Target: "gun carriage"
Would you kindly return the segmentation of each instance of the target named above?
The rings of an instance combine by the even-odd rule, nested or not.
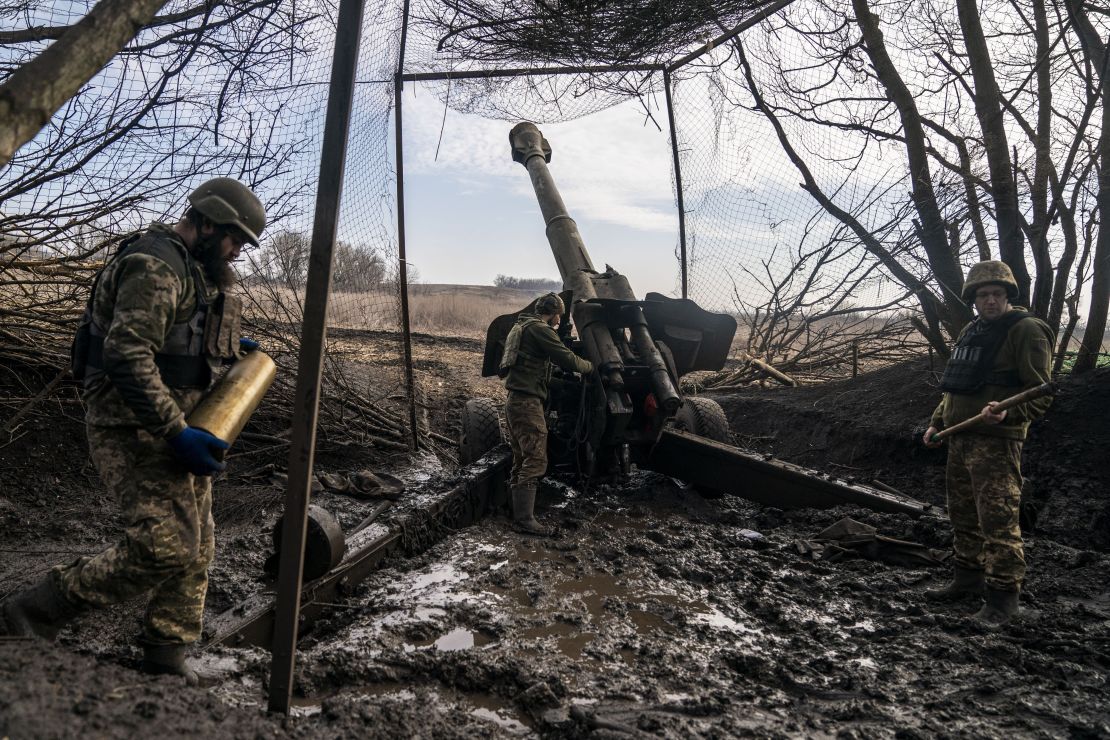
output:
[[[732,447],[725,411],[711,398],[683,396],[679,380],[692,371],[722,369],[737,329],[732,315],[706,311],[692,301],[649,292],[639,301],[625,276],[608,265],[600,272],[595,268],[573,218],[569,215],[549,170],[552,148],[535,125],[524,121],[510,131],[511,157],[527,169],[546,227],[546,234],[564,286],[561,296],[574,325],[564,320],[559,329],[560,338],[572,351],[594,363],[596,378],[584,378],[554,368],[547,405],[549,467],[588,479],[629,474],[632,464],[683,479],[707,493],[730,493],[777,506],[830,506],[853,501],[876,509],[920,513],[930,507],[916,501],[866,486],[839,481],[812,471]],[[471,399],[464,407],[460,440],[460,462],[471,464],[502,441],[496,403],[490,399]],[[498,317],[487,329],[482,376],[498,375],[506,338],[521,312],[534,312],[535,300],[519,312]]]

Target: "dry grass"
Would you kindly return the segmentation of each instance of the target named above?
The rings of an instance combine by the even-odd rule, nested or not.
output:
[[[491,322],[500,315],[517,312],[536,297],[528,292],[485,286],[440,285],[418,285],[410,286],[409,307],[412,330],[425,333],[482,338]],[[341,329],[398,331],[402,322],[399,296],[394,286],[384,286],[380,289],[358,292],[332,292],[328,311],[328,327]],[[272,285],[255,285],[247,289],[248,314],[280,323],[299,324],[303,292]]]

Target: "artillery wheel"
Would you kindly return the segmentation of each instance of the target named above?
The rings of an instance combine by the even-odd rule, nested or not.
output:
[[[686,397],[674,418],[675,427],[680,430],[687,431],[714,441],[731,445],[728,420],[721,406],[714,400],[702,397]]]
[[[465,466],[475,462],[503,441],[499,419],[497,405],[492,399],[484,398],[469,399],[463,408],[459,446],[459,464]]]
[[[686,431],[716,442],[731,444],[731,440],[727,418],[721,406],[714,400],[702,397],[686,397],[674,418],[674,427],[682,431]],[[694,486],[695,490],[706,499],[717,499],[725,494],[721,491],[703,486]]]
[[[307,514],[308,516],[302,577],[305,582],[311,581],[323,576],[340,564],[347,550],[344,533],[338,519],[327,510],[317,505],[309,505]],[[277,578],[280,559],[284,521],[284,514],[277,521],[272,532],[272,541],[275,553],[265,562],[264,570]]]

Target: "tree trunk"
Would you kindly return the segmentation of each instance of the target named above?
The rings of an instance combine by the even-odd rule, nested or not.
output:
[[[167,0],[101,0],[92,11],[37,57],[15,71],[0,88],[0,168],[4,167],[20,147],[35,137],[59,108],[73,96],[154,17]]]
[[[888,98],[897,106],[904,134],[911,182],[911,194],[914,205],[921,218],[920,238],[935,278],[941,287],[946,314],[944,322],[954,334],[971,318],[967,306],[962,299],[963,275],[956,255],[951,250],[945,234],[945,223],[936,199],[930,170],[924,130],[913,96],[888,55],[878,17],[870,11],[867,0],[853,0],[856,19],[862,33],[865,48]]]
[[[1049,215],[1049,187],[1050,171],[1053,166],[1051,155],[1052,95],[1049,30],[1044,0],[1033,0],[1034,34],[1036,43],[1037,113],[1036,134],[1034,144],[1036,156],[1030,196],[1032,204],[1032,220],[1029,233],[1029,239],[1036,270],[1030,308],[1035,315],[1044,318],[1049,316],[1054,273],[1048,245]]]
[[[1097,71],[1102,95],[1102,127],[1098,144],[1098,176],[1099,190],[1097,198],[1099,217],[1099,231],[1094,252],[1090,308],[1078,356],[1073,371],[1079,373],[1091,370],[1096,366],[1106,328],[1108,310],[1110,306],[1110,71],[1107,66],[1110,61],[1106,46],[1089,20],[1080,0],[1068,0],[1068,11],[1081,38],[1084,51]]]
[[[1097,198],[1099,217],[1099,231],[1094,252],[1090,307],[1077,360],[1073,372],[1080,373],[1093,369],[1096,365],[1106,329],[1108,309],[1110,309],[1110,75],[1103,74],[1101,86],[1103,93],[1102,114],[1102,130],[1099,142],[1099,171],[1098,175],[1099,191]]]
[[[1018,304],[1028,306],[1030,297],[1030,277],[1025,262],[1024,238],[1021,230],[1016,187],[1002,113],[999,92],[981,23],[976,0],[956,0],[958,14],[975,88],[975,109],[983,134],[993,197],[995,202],[995,215],[999,237],[999,252],[1002,260],[1011,267],[1019,287]]]
[[[932,291],[929,287],[899,262],[857,218],[835,204],[831,198],[821,189],[809,168],[790,142],[780,121],[770,106],[764,100],[752,73],[746,54],[740,41],[735,39],[734,44],[743,73],[757,110],[763,114],[774,129],[784,151],[804,180],[801,186],[819,203],[826,212],[836,218],[856,235],[862,246],[878,260],[894,279],[916,295],[927,323],[924,335],[929,344],[943,356],[948,354],[945,338],[938,324],[947,313],[947,307]],[[952,336],[963,326],[945,326]]]

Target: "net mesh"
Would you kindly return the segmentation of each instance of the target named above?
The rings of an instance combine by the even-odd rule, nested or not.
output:
[[[338,3],[319,0],[234,0],[218,3],[172,0],[149,27],[67,104],[0,174],[0,332],[8,360],[61,368],[90,278],[111,244],[152,220],[176,221],[190,189],[210,176],[234,176],[256,189],[271,220],[260,248],[247,251],[239,268],[249,327],[283,366],[284,399],[292,388]],[[801,0],[739,35],[749,69],[731,41],[673,72],[672,88],[687,229],[689,295],[707,308],[734,312],[740,324],[734,356],[755,356],[816,377],[845,373],[855,359],[883,365],[920,348],[910,325],[918,304],[850,230],[819,207],[751,94],[753,85],[779,115],[785,136],[808,163],[815,183],[882,242],[912,275],[941,292],[921,254],[907,191],[905,153],[894,140],[846,134],[848,124],[892,127],[890,106],[877,106],[874,81],[853,78],[853,64],[866,64],[856,52],[831,76],[829,48],[851,48],[856,33],[837,4]],[[322,443],[361,445],[370,451],[400,451],[411,436],[404,405],[421,390],[404,386],[393,138],[394,73],[490,72],[486,76],[422,82],[453,110],[508,121],[557,122],[583,117],[632,99],[659,101],[663,74],[639,69],[502,76],[514,70],[558,65],[659,65],[769,7],[753,0],[723,3],[565,2],[555,5],[515,2],[367,0],[340,218],[323,403]],[[1,0],[0,80],[38,53],[93,6],[88,0],[47,3]],[[964,266],[979,258],[958,177],[943,171],[936,176],[938,201],[957,228],[956,248]],[[923,105],[955,127],[969,124],[968,97],[950,87],[930,90],[929,68],[909,80]],[[904,57],[925,46],[925,25],[943,26],[953,19],[921,13],[922,25],[902,23],[890,44]],[[1017,89],[1032,50],[1015,46],[1013,63],[1000,68],[1017,104],[1028,109],[1031,92]],[[1079,106],[1086,98],[1080,82],[1057,87],[1061,107]],[[1090,213],[1090,194],[1078,192],[1075,213]],[[410,20],[403,52],[402,29],[406,6]]]

